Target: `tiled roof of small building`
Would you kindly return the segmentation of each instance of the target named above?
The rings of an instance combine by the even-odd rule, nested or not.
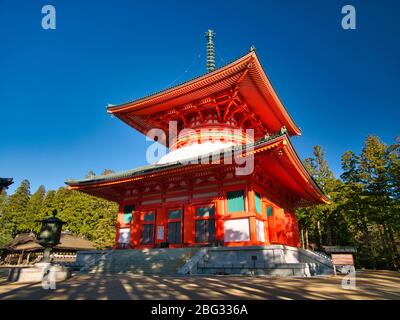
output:
[[[1,249],[12,251],[31,251],[41,250],[45,249],[38,243],[37,243],[35,235],[32,233],[18,234],[12,241],[5,245]],[[71,250],[92,250],[97,248],[94,243],[81,237],[74,236],[71,234],[64,232],[61,234],[60,243],[54,249]]]

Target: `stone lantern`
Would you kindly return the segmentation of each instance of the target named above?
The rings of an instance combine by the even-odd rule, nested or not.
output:
[[[60,219],[56,218],[57,210],[53,210],[53,217],[42,220],[42,228],[37,238],[37,242],[44,247],[44,251],[43,258],[40,262],[29,268],[11,269],[8,280],[13,281],[33,283],[38,282],[42,282],[42,287],[46,289],[55,289],[55,285],[56,281],[61,281],[70,277],[70,270],[64,267],[64,266],[51,263],[50,254],[53,247],[57,246],[60,242],[62,227],[65,222],[61,221]]]

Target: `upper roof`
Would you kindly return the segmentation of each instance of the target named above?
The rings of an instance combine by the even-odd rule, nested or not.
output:
[[[44,248],[37,242],[34,234],[29,233],[27,234],[20,234],[15,237],[12,241],[5,245],[1,248],[11,251],[28,251],[43,250]],[[96,249],[95,244],[88,240],[63,232],[65,233],[61,233],[60,244],[53,248],[63,250],[91,250]]]
[[[289,135],[300,135],[301,131],[290,116],[277,94],[263,68],[254,50],[230,63],[213,71],[163,91],[129,102],[120,105],[108,107],[108,112],[116,116],[124,122],[145,134],[155,126],[150,116],[162,112],[178,112],[193,107],[192,103],[209,97],[226,90],[236,90],[263,125],[272,132],[278,132],[283,125],[287,128]]]

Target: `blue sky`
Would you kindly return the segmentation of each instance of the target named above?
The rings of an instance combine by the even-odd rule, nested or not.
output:
[[[205,1],[110,1],[0,0],[0,176],[15,178],[11,193],[25,177],[30,180],[33,193],[41,183],[51,190],[63,186],[66,178],[81,178],[90,170],[100,173],[103,169],[124,170],[145,164],[145,150],[149,144],[141,134],[106,113],[106,105],[123,103],[165,88],[180,76],[178,83],[205,72],[205,32],[209,27],[216,31],[217,66],[235,59],[248,51],[254,45],[265,69],[284,104],[302,130],[303,135],[292,139],[302,159],[311,155],[313,145],[322,145],[331,168],[338,176],[341,172],[340,157],[347,150],[359,151],[367,134],[378,134],[386,143],[392,143],[396,135],[400,135],[399,81],[400,67],[400,1],[336,1],[298,0],[272,1]],[[58,24],[56,30],[41,29],[41,7],[46,4],[55,5]],[[348,3],[354,5],[357,13],[357,30],[341,29],[341,8]]]

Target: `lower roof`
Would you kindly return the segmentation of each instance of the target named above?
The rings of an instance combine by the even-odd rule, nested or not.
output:
[[[265,137],[253,143],[242,146],[232,146],[206,155],[215,159],[215,155],[218,155],[218,159],[223,159],[225,155],[239,152],[240,156],[246,156],[252,153],[259,160],[258,162],[273,179],[279,182],[297,198],[296,206],[305,206],[324,203],[326,204],[330,203],[329,199],[323,192],[307,171],[299,158],[292,145],[288,136],[284,133],[280,133],[276,135]],[[77,190],[112,201],[120,201],[120,188],[129,185],[154,180],[171,176],[182,175],[198,171],[215,166],[230,166],[227,164],[200,164],[199,157],[194,158],[188,159],[183,162],[176,162],[164,164],[153,164],[122,172],[97,176],[80,180],[67,180],[66,183],[71,190]],[[281,151],[272,153],[266,151],[274,148]],[[240,150],[252,150],[244,155]],[[197,165],[192,163],[197,161]]]
[[[100,185],[104,183],[117,181],[135,177],[148,175],[154,173],[179,168],[190,165],[185,163],[193,162],[199,157],[195,157],[191,158],[188,158],[183,161],[178,161],[161,164],[156,163],[135,168],[130,170],[119,172],[103,175],[99,175],[82,179],[67,179],[65,183],[73,189],[77,189],[81,186]],[[243,147],[241,146],[232,146],[217,151],[216,153],[221,154],[221,158],[225,154],[240,150],[243,148],[255,148],[263,145],[266,143],[271,142],[284,135],[278,134],[271,137],[265,137],[253,143],[248,144]],[[215,153],[210,153],[209,156],[211,156]],[[202,157],[206,157],[208,155],[202,155]]]

